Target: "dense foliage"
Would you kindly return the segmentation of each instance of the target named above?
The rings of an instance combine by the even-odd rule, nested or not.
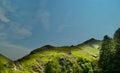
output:
[[[101,47],[100,53],[99,66],[102,70],[103,73],[120,73],[120,29],[119,29],[115,32],[114,37],[113,39],[112,39],[107,36],[105,36]]]

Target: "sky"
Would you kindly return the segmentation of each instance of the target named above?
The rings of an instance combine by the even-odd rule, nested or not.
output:
[[[0,0],[0,53],[12,59],[16,59],[21,57],[28,53],[32,50],[48,44],[54,46],[75,45],[79,44],[91,38],[95,38],[101,40],[102,40],[104,35],[109,35],[111,38],[116,30],[120,27],[120,0]]]

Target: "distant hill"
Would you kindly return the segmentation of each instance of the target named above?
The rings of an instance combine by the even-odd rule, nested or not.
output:
[[[102,41],[101,40],[97,40],[97,39],[92,38],[86,41],[81,44],[77,45],[80,46],[85,46],[85,45],[89,46],[93,48],[98,48],[102,43]]]
[[[5,59],[1,59],[1,61],[6,60],[6,62],[3,66],[4,69],[2,70],[0,70],[1,72],[5,72],[6,69],[8,73],[9,73],[10,70],[13,73],[17,72],[18,73],[58,73],[60,72],[61,73],[65,71],[67,72],[65,73],[70,73],[70,69],[77,68],[79,68],[74,71],[81,70],[79,71],[85,70],[80,64],[80,63],[85,62],[82,64],[86,66],[84,67],[89,69],[85,71],[89,71],[91,67],[92,66],[89,66],[90,68],[87,67],[87,63],[88,64],[92,65],[92,63],[97,63],[94,61],[97,61],[99,57],[99,48],[102,42],[102,41],[94,39],[95,38],[92,38],[86,41],[81,44],[77,45],[67,46],[57,47],[49,45],[44,46],[40,48],[34,50],[29,54],[20,59],[19,59],[15,61],[9,61],[9,59],[2,57],[2,54],[0,57]],[[69,67],[69,62],[72,65],[70,66]],[[57,72],[58,70],[59,72]],[[77,72],[79,73],[81,72]],[[49,69],[49,72],[48,71]]]
[[[0,63],[4,63],[3,64],[8,62],[9,60],[10,62],[10,59],[6,57],[1,54],[0,55]]]
[[[7,71],[10,69],[6,69],[5,65],[10,62],[13,62],[8,58],[6,57],[1,54],[0,55],[0,73],[5,73],[5,72],[9,73]]]
[[[14,45],[7,42],[3,42],[1,43],[0,44],[0,53],[5,56],[11,58],[9,59],[15,60],[22,57],[30,52],[31,50],[27,48],[19,46],[20,45]]]
[[[83,44],[98,44],[102,42],[101,40],[98,40],[94,38],[92,38],[82,43]]]

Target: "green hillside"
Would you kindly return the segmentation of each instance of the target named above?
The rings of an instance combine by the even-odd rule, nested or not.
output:
[[[49,45],[47,45],[40,48],[34,50],[29,54],[22,58],[17,60],[10,64],[8,62],[9,66],[4,68],[6,68],[6,70],[8,70],[13,73],[75,73],[88,72],[96,69],[97,68],[94,68],[98,66],[93,67],[92,65],[95,65],[97,63],[99,56],[99,48],[102,42],[99,40],[93,39],[93,38],[89,40],[84,42],[84,43],[74,46],[75,45],[69,46],[56,47]],[[90,69],[93,68],[95,69]]]
[[[8,62],[9,61],[11,60],[1,54],[0,55],[0,63],[4,64]]]
[[[7,68],[6,69],[7,64],[13,61],[11,61],[11,60],[1,54],[0,55],[0,73],[5,73],[3,72],[9,73],[7,72],[11,69]]]
[[[11,61],[11,60],[2,55],[0,55],[0,73],[120,73],[120,27],[115,33],[113,37],[114,38],[110,38],[110,37],[106,35],[102,41],[92,38],[86,41],[81,44],[76,45],[66,46],[57,47],[49,45],[46,45],[40,48],[36,49],[32,51],[31,52],[31,53],[27,55],[22,58],[15,61]]]

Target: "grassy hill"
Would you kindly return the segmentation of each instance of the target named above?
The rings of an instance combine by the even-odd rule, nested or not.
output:
[[[9,60],[10,62],[10,59],[6,57],[1,54],[0,55],[0,63],[4,64],[8,62]]]
[[[99,57],[99,48],[102,42],[102,41],[92,38],[92,39],[86,41],[81,44],[77,45],[57,47],[49,45],[44,46],[40,48],[34,50],[29,54],[20,59],[17,60],[12,62],[12,60],[10,63],[9,59],[0,59],[2,60],[0,61],[4,61],[2,68],[5,68],[2,70],[0,70],[1,72],[6,73],[37,73],[79,73],[83,72],[83,73],[87,72],[92,72],[93,69],[95,71],[97,68],[97,66],[95,66]],[[1,58],[1,55],[0,57]]]
[[[4,67],[8,64],[6,63],[13,62],[11,60],[1,54],[0,55],[0,73],[1,73],[7,72],[6,73],[10,70],[5,68],[7,67]],[[3,71],[4,71],[5,72],[3,72]]]

